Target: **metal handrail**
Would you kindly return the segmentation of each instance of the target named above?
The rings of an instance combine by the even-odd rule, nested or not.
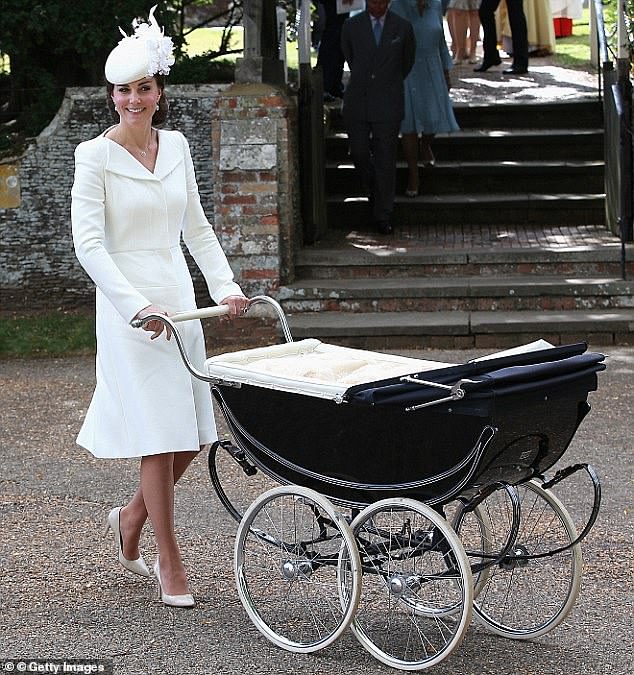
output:
[[[629,196],[627,186],[627,181],[623,180],[623,171],[620,192],[619,216],[617,221],[621,243],[621,279],[626,280],[626,241],[628,233],[632,226],[632,206],[628,201],[632,196],[632,173],[630,165],[629,184]],[[628,164],[628,152],[631,157],[632,131],[628,126],[628,122],[625,111],[625,104],[619,83],[613,83],[611,89],[616,111],[619,119],[620,136],[619,151],[619,162],[622,167]]]
[[[616,55],[611,52],[606,37],[602,0],[593,0],[592,9],[596,22],[596,36],[599,52],[598,74],[599,78],[599,97],[602,102],[604,119],[618,120],[619,151],[617,155],[605,153],[606,176],[618,174],[618,204],[614,198],[606,206],[608,214],[616,212],[616,227],[621,245],[621,276],[624,281],[627,275],[626,264],[626,242],[632,229],[632,196],[634,179],[632,169],[632,136],[631,121],[628,117],[629,106],[624,94],[632,89],[628,82],[624,81],[628,76],[620,65],[617,70],[617,81],[612,83],[610,87],[605,86],[605,97],[601,96],[603,89],[600,78],[610,72],[609,80],[613,79],[614,66],[613,59],[620,63]],[[621,6],[618,11],[623,11]]]
[[[602,0],[593,0],[594,12],[597,25],[597,37],[600,60],[599,66],[608,64],[612,67],[612,63],[609,57],[609,51],[605,31],[605,24],[603,12],[603,4]]]

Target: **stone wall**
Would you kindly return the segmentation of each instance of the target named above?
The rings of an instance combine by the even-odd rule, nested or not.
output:
[[[230,85],[174,85],[167,88],[171,115],[166,127],[180,129],[190,142],[203,206],[228,256],[237,279],[247,294],[272,293],[292,276],[291,249],[298,210],[292,186],[296,170],[292,142],[288,137],[294,133],[294,103],[275,90],[263,91],[258,84],[254,93],[247,90],[233,91]],[[70,227],[70,193],[74,171],[73,150],[78,143],[98,135],[112,123],[105,102],[105,91],[100,88],[73,88],[68,90],[58,115],[18,161],[5,163],[0,174],[10,186],[0,206],[0,310],[16,312],[80,308],[94,304],[94,286],[75,260]],[[209,301],[202,279],[192,263],[199,304]],[[242,158],[234,167],[227,167],[228,156]]]

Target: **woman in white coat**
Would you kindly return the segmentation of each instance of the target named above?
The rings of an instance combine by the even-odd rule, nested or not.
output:
[[[146,577],[151,575],[138,549],[141,531],[149,515],[160,553],[154,566],[162,602],[173,606],[190,607],[194,604],[174,530],[174,486],[200,449],[217,439],[209,386],[193,380],[180,361],[180,355],[161,321],[148,322],[143,331],[131,327],[130,322],[153,313],[167,315],[195,307],[194,288],[181,247],[181,236],[202,272],[214,301],[228,305],[230,319],[245,311],[248,301],[237,284],[215,234],[201,206],[188,144],[181,132],[157,130],[168,114],[163,80],[173,62],[171,38],[164,37],[151,11],[148,23],[135,24],[134,36],[124,38],[109,55],[105,68],[108,95],[119,121],[98,137],[80,144],[75,151],[75,172],[71,209],[73,237],[77,258],[96,285],[96,319],[97,347],[95,392],[76,442],[97,457],[140,457],[140,485],[128,504],[111,510],[107,521],[114,534],[119,562],[129,570]],[[200,366],[205,356],[201,322],[185,322],[182,332],[189,355]]]

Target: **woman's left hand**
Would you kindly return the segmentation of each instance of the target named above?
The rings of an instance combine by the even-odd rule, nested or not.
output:
[[[249,302],[248,298],[242,295],[233,295],[225,298],[218,304],[222,305],[226,305],[230,308],[227,316],[229,319],[233,319],[245,313]]]

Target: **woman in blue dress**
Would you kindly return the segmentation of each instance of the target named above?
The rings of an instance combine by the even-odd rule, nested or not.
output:
[[[421,156],[425,166],[432,166],[435,160],[430,145],[435,134],[459,130],[453,111],[449,93],[451,85],[449,72],[452,67],[452,61],[445,41],[441,0],[393,0],[389,9],[409,21],[413,25],[416,41],[416,61],[405,82],[405,114],[401,126],[403,148],[408,167],[408,182],[406,195],[412,197],[417,196],[419,187],[418,172],[418,137],[421,136]]]

